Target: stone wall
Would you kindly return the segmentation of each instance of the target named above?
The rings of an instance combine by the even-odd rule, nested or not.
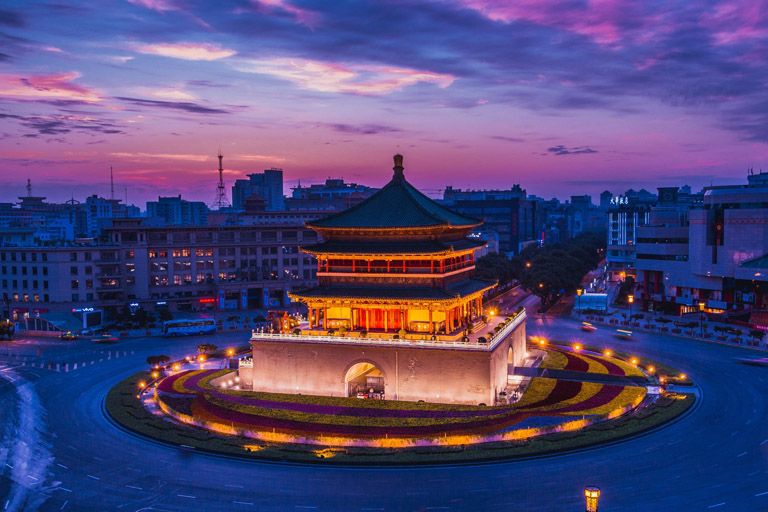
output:
[[[521,365],[525,350],[525,322],[518,327],[492,351],[398,347],[380,347],[368,345],[335,344],[326,342],[270,341],[253,341],[253,390],[262,391],[337,396],[347,396],[346,373],[356,363],[367,362],[376,366],[383,373],[386,398],[400,400],[492,405],[498,393],[506,389],[508,365]],[[240,372],[241,379],[246,379],[246,372]]]

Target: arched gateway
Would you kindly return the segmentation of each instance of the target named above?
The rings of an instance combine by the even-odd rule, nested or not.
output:
[[[508,322],[505,315],[483,315],[483,296],[497,285],[475,277],[475,252],[487,243],[468,235],[483,222],[451,211],[418,191],[405,179],[402,155],[395,155],[392,180],[373,196],[342,212],[307,223],[324,241],[300,249],[317,257],[318,286],[289,294],[308,306],[309,320],[298,334],[253,334],[253,390],[356,397],[359,389],[382,391],[387,399],[416,400],[456,403],[493,403],[507,385],[508,366],[520,364],[525,352],[525,312],[521,307]]]
[[[346,393],[349,397],[385,399],[384,375],[381,370],[374,364],[370,362],[359,362],[352,365],[347,371],[344,379],[346,386]]]

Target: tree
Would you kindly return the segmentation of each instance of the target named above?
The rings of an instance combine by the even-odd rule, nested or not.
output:
[[[171,312],[166,308],[162,308],[157,310],[157,314],[158,320],[162,322],[172,320],[173,316]]]
[[[153,366],[157,365],[161,365],[171,361],[171,357],[166,355],[155,355],[147,357],[146,361],[148,365]]]
[[[201,344],[197,346],[198,352],[200,353],[204,353],[211,352],[217,350],[217,346],[213,344],[205,343],[206,344]]]

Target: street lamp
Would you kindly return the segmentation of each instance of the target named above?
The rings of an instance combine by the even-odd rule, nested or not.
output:
[[[601,492],[598,486],[588,486],[584,488],[584,493],[586,500],[586,512],[598,512],[598,502]]]
[[[698,303],[700,310],[700,337],[703,338],[703,329],[704,313],[704,309],[706,305],[707,304],[703,301],[702,301]]]
[[[584,290],[580,288],[576,290],[577,298],[578,316],[579,321],[581,317],[580,298],[584,291]]]
[[[634,301],[634,296],[632,295],[628,295],[627,299],[629,306],[629,322],[631,326],[632,312],[632,304]]]

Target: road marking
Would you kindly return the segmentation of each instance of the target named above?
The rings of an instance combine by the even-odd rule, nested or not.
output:
[[[386,509],[382,508],[366,508],[364,507],[360,510],[369,511],[382,511]]]
[[[71,493],[72,491],[72,490],[67,488],[61,487],[57,487],[56,489]]]
[[[751,419],[747,421],[746,424],[747,425],[749,425],[751,423]]]
[[[86,476],[95,480],[100,480],[100,478],[92,475],[88,475]]]
[[[179,497],[180,497],[192,499],[196,499],[195,496],[179,494],[176,495]]]
[[[768,444],[768,439],[764,440],[764,441],[760,443],[760,446],[762,446],[766,444],[767,442]]]
[[[744,451],[746,452],[742,452],[741,454],[737,455],[737,458],[741,457],[747,454],[749,452]]]
[[[723,502],[718,504],[712,505],[706,508],[710,509],[725,505],[727,503]]]
[[[766,492],[759,493],[754,495],[756,497],[767,495],[768,495],[768,491]]]
[[[313,506],[298,506],[298,505],[293,508],[300,509],[316,509],[319,507]]]
[[[141,470],[133,468],[126,467],[126,469],[132,471],[137,472],[141,472]]]
[[[57,467],[58,466],[64,469],[68,469],[68,467],[59,463],[57,463]]]
[[[26,475],[30,478],[36,481],[39,481],[39,479],[33,476],[29,475]]]
[[[60,510],[63,510],[66,506],[68,504],[68,500],[67,502],[66,500],[60,508]]]
[[[128,488],[139,490],[144,490],[140,487],[130,485],[126,485],[127,489]]]
[[[225,484],[225,487],[238,488],[243,488],[243,486],[241,485],[239,485]]]
[[[237,501],[233,501],[234,504],[238,504],[247,505],[253,506],[254,504],[255,503],[247,502]]]

